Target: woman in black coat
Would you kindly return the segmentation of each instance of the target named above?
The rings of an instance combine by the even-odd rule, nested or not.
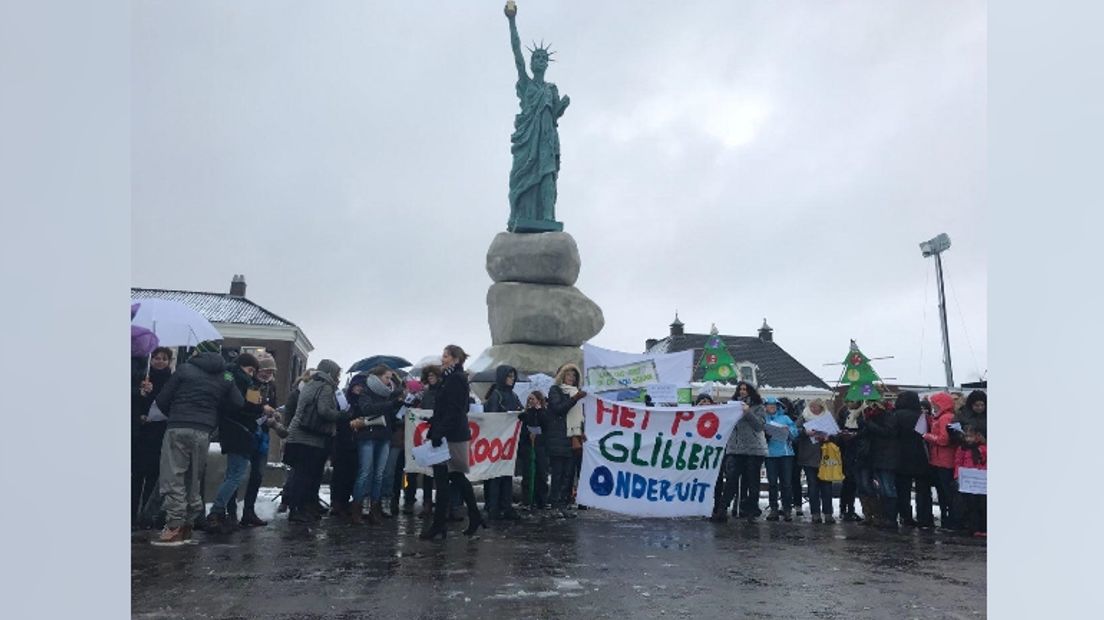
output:
[[[451,487],[458,487],[468,510],[469,523],[463,534],[471,536],[485,524],[475,499],[473,488],[465,475],[469,470],[468,456],[469,452],[470,430],[468,423],[469,398],[470,388],[463,366],[468,356],[458,345],[447,345],[442,353],[442,379],[429,423],[428,439],[436,447],[447,441],[450,458],[445,462],[433,466],[437,497],[432,524],[419,536],[423,539],[431,540],[439,534],[444,538],[447,530],[448,499]]]
[[[172,374],[170,366],[173,356],[171,348],[159,347],[152,352],[148,369],[143,358],[133,358],[132,393],[132,497],[131,518],[133,524],[158,485],[161,449],[168,421],[149,421],[148,415],[154,401]]]
[[[912,507],[910,499],[915,485],[917,493],[917,515],[922,522],[924,513],[931,516],[932,510],[930,483],[925,484],[928,478],[929,467],[927,449],[921,434],[916,431],[917,422],[921,415],[919,395],[912,391],[903,391],[897,397],[894,409],[898,432],[899,455],[896,474],[897,510],[902,525],[916,527],[917,523],[913,516]],[[922,488],[928,488],[926,505]]]

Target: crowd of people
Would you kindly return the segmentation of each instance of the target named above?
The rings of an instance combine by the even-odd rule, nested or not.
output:
[[[414,514],[418,489],[422,490],[423,539],[446,537],[449,522],[468,522],[463,534],[472,536],[490,520],[518,520],[535,511],[555,518],[577,517],[575,494],[585,441],[579,368],[569,363],[560,368],[547,394],[532,390],[522,403],[514,388],[518,371],[506,365],[496,368],[495,383],[482,395],[473,395],[463,365],[468,355],[456,344],[444,347],[439,365],[425,366],[416,378],[382,365],[356,374],[341,388],[342,367],[327,358],[301,376],[280,407],[274,381],[276,364],[271,355],[243,353],[227,363],[215,342],[203,342],[172,372],[173,351],[160,347],[147,359],[135,360],[132,382],[132,527],[162,527],[154,543],[174,546],[189,541],[195,528],[224,535],[240,527],[266,526],[254,508],[267,464],[271,433],[285,439],[282,458],[288,469],[279,510],[292,523],[315,523],[325,516],[353,524],[379,524],[399,513]],[[985,536],[985,495],[958,494],[955,480],[960,467],[986,469],[986,394],[977,390],[957,404],[953,395],[940,392],[922,401],[916,392],[900,392],[894,401],[849,402],[835,414],[824,401],[794,402],[785,398],[761,397],[754,386],[741,381],[733,397],[745,403],[745,412],[730,435],[717,481],[712,521],[724,522],[729,516],[753,521],[762,516],[759,498],[764,467],[768,483],[768,521],[791,521],[808,507],[812,523],[861,522],[880,528],[935,527],[932,491],[936,492],[942,529]],[[521,502],[514,502],[514,475],[485,480],[482,511],[469,480],[469,407],[478,400],[487,412],[521,412],[516,475],[522,479]],[[433,467],[433,475],[405,474],[403,407],[432,410],[427,438],[436,447],[447,441],[449,459]],[[206,512],[204,478],[209,446],[214,437],[226,459],[225,473]],[[841,432],[829,436],[805,426],[820,416],[833,416]],[[327,461],[332,467],[328,508],[319,498]],[[842,482],[838,512],[834,508],[833,482]],[[838,476],[825,475],[825,464],[838,459]],[[712,396],[701,394],[695,405],[715,404]],[[237,493],[243,492],[243,510],[238,514]],[[768,434],[767,424],[786,430]]]

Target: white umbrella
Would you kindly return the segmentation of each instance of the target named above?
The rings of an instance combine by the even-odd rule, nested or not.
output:
[[[140,306],[132,321],[132,325],[143,327],[155,333],[161,346],[174,347],[190,347],[207,340],[222,340],[222,336],[208,320],[195,310],[180,302],[156,298],[131,299],[131,303],[138,302]]]

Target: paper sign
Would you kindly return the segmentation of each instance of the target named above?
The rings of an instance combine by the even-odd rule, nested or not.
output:
[[[768,422],[764,427],[770,438],[779,441],[784,441],[789,439],[789,426],[772,422]]]
[[[163,414],[157,405],[156,401],[154,401],[147,415],[147,422],[156,422],[167,421],[168,418]]]
[[[987,470],[971,468],[959,468],[958,473],[958,484],[960,493],[978,495],[986,495],[987,479]]]
[[[335,394],[340,412],[341,411],[349,411],[350,406],[346,398],[343,390],[336,390]]]
[[[827,413],[824,413],[808,420],[803,421],[803,427],[806,431],[819,432],[831,436],[838,434],[840,430],[836,421],[832,415]]]
[[[583,460],[577,493],[579,504],[636,516],[657,517],[706,516],[712,513],[717,473],[723,459],[725,445],[743,411],[743,403],[736,402],[723,405],[698,407],[642,407],[638,403],[609,401],[590,395],[585,401],[587,440],[583,445]]]
[[[948,424],[947,429],[950,430],[956,431],[961,433],[962,431],[961,423],[957,423]]]
[[[675,384],[657,383],[653,383],[645,386],[646,392],[651,398],[654,404],[668,403],[673,404],[678,404],[678,389]]]
[[[439,447],[434,447],[431,442],[427,441],[413,448],[411,452],[414,461],[423,466],[428,467],[447,461],[450,457],[447,441],[443,440]]]
[[[916,432],[922,435],[927,433],[929,430],[928,420],[926,415],[921,414],[918,418],[914,428],[915,432]]]

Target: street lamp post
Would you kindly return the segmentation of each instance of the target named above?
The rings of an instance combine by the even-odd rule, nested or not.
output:
[[[937,279],[942,337],[943,343],[944,362],[946,378],[946,386],[953,389],[954,385],[947,321],[943,273],[940,254],[950,248],[951,244],[948,234],[942,233],[929,240],[919,244],[924,257],[934,257]]]

